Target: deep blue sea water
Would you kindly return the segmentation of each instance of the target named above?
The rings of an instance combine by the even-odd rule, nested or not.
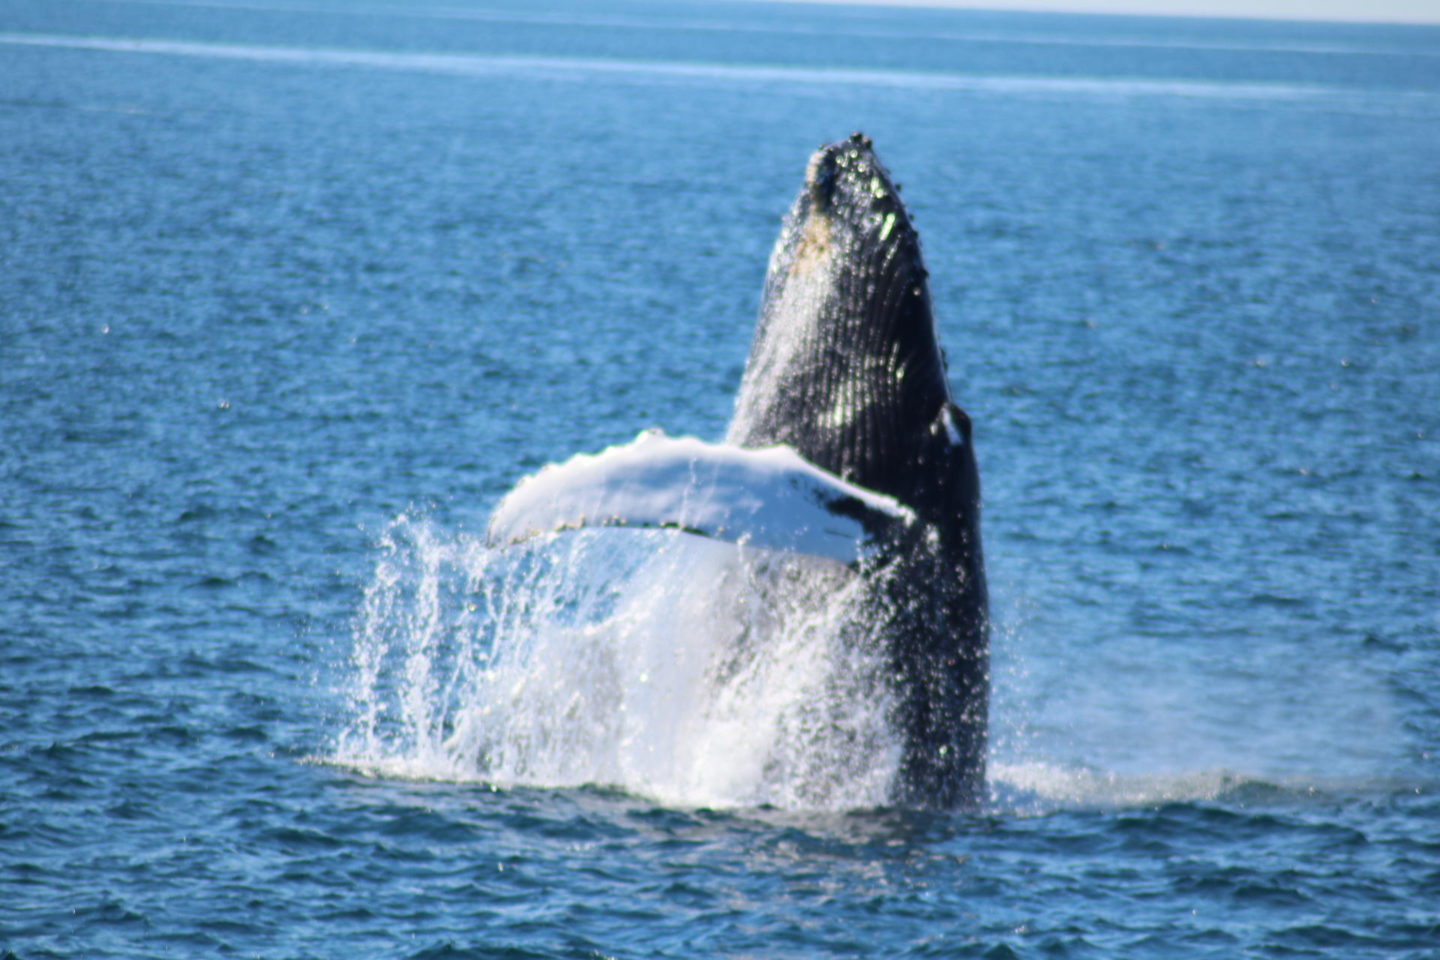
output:
[[[1440,28],[1055,16],[749,3],[508,1],[4,2],[0,7],[0,949],[12,957],[1440,957]],[[479,546],[488,510],[526,472],[655,426],[712,439],[722,435],[748,347],[768,251],[813,147],[859,128],[873,137],[921,227],[954,394],[976,424],[995,630],[991,797],[980,813],[916,813],[796,787],[837,775],[844,758],[820,755],[794,776],[756,776],[751,753],[807,692],[801,635],[705,740],[675,717],[697,631],[692,593],[725,548],[582,534],[502,556]],[[658,573],[649,553],[687,558]]]

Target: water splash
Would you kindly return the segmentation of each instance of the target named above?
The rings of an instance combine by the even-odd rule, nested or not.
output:
[[[881,675],[883,658],[856,605],[866,601],[861,582],[845,568],[813,558],[753,551],[666,531],[592,530],[561,534],[500,551],[428,521],[401,516],[380,537],[380,555],[354,627],[352,718],[336,747],[334,761],[381,775],[553,787],[602,783],[672,804],[837,809],[884,804],[899,762],[900,744],[888,726],[891,702]]]

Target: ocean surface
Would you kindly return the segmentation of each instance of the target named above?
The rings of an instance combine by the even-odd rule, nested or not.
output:
[[[0,957],[12,958],[1440,957],[1440,28],[1010,14],[682,0],[197,0],[0,2]],[[716,617],[751,597],[743,551],[676,533],[586,532],[486,550],[485,518],[516,480],[550,462],[627,441],[647,426],[712,440],[722,436],[748,348],[768,253],[812,149],[860,129],[873,138],[920,226],[954,395],[975,423],[994,625],[990,796],[978,812],[915,812],[884,806],[885,747],[858,759],[825,731],[867,715],[824,651],[825,624],[778,622],[750,661],[718,671]]]

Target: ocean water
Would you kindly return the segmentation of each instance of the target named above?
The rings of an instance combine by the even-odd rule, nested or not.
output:
[[[7,0],[0,8],[0,956],[39,957],[1440,957],[1440,28],[1088,17],[715,2],[448,0],[117,2]],[[874,138],[920,226],[954,395],[975,423],[994,623],[991,794],[981,810],[954,814],[885,808],[885,714],[826,645],[833,605],[771,606],[767,561],[677,534],[582,533],[499,552],[482,546],[487,513],[523,474],[654,427],[714,440],[722,435],[749,343],[769,248],[814,146],[861,129]]]

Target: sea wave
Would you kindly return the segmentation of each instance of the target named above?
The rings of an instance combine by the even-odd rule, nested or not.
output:
[[[0,44],[332,67],[347,67],[478,76],[510,76],[581,81],[601,75],[642,80],[831,87],[835,85],[1022,96],[1199,98],[1216,100],[1313,102],[1330,108],[1361,107],[1370,110],[1386,107],[1428,112],[1440,109],[1440,94],[1418,90],[1366,90],[1341,85],[1123,77],[1071,77],[757,64],[690,62],[613,58],[515,56],[219,43],[136,37],[117,37],[0,32]]]

